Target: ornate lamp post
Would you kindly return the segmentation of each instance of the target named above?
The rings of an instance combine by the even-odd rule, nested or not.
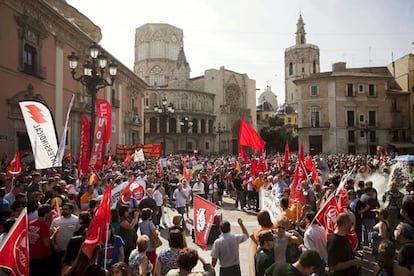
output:
[[[216,132],[218,135],[218,139],[219,145],[218,150],[219,152],[217,153],[221,154],[221,134],[224,133],[225,129],[225,126],[222,127],[220,122],[219,121],[218,126]]]
[[[154,112],[158,113],[165,123],[165,129],[164,127],[162,132],[163,136],[163,140],[162,151],[163,155],[165,155],[166,149],[166,124],[168,117],[169,119],[169,114],[173,114],[174,112],[175,111],[173,106],[172,103],[168,103],[166,98],[165,97],[162,99],[161,106],[159,106],[155,104],[154,107]]]
[[[185,137],[185,150],[188,150],[188,134],[189,130],[193,125],[193,124],[187,116],[185,117],[184,117],[180,123],[181,127],[182,125],[182,130],[184,131],[186,136]]]
[[[86,59],[85,63],[83,65],[83,74],[77,77],[76,74],[76,70],[79,60],[78,56],[73,52],[68,57],[72,78],[81,83],[86,87],[88,92],[91,96],[91,108],[90,113],[91,120],[90,143],[90,151],[92,151],[96,115],[95,111],[97,92],[102,88],[113,85],[117,72],[117,65],[112,61],[108,64],[107,57],[103,53],[100,47],[94,42],[89,48],[90,52]],[[110,81],[106,80],[109,76]]]

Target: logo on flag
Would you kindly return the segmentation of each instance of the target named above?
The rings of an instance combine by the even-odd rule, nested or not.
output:
[[[213,222],[216,209],[216,205],[200,197],[201,196],[194,195],[194,227],[195,231],[196,243],[200,245],[205,250],[208,237],[209,233]]]

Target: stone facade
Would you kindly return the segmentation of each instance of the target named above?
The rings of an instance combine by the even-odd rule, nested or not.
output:
[[[410,142],[409,136],[411,131],[409,114],[410,114],[409,94],[401,90],[394,80],[387,67],[373,67],[348,69],[344,62],[334,64],[332,72],[319,73],[295,81],[299,91],[298,112],[299,116],[298,121],[299,141],[303,141],[305,151],[311,154],[328,153],[366,153],[375,154],[377,145],[389,147],[391,142]]]
[[[238,135],[240,119],[243,117],[255,126],[256,122],[255,111],[255,81],[248,78],[247,74],[242,74],[228,70],[223,67],[206,70],[203,76],[190,78],[190,67],[185,56],[182,30],[168,24],[146,24],[136,29],[135,42],[135,62],[134,69],[135,73],[146,81],[150,87],[145,94],[145,143],[164,143],[165,138],[165,153],[198,150],[204,153],[233,153],[238,153]],[[174,106],[174,113],[169,113],[168,118],[154,112],[154,105],[160,106],[163,98]],[[186,117],[193,123],[190,127],[183,125]],[[220,124],[220,131],[217,129]]]
[[[320,72],[319,49],[316,45],[306,43],[306,33],[304,27],[305,25],[302,16],[300,15],[297,25],[296,38],[296,44],[290,47],[285,50],[285,103],[297,110],[300,96],[294,81],[298,79],[307,77],[313,74]]]
[[[99,28],[85,16],[64,1],[52,0],[37,0],[29,1],[17,0],[15,1],[2,1],[0,8],[1,17],[0,32],[3,41],[0,53],[0,79],[2,83],[1,93],[4,100],[0,102],[0,108],[5,111],[0,115],[3,122],[8,122],[0,125],[0,153],[10,161],[17,147],[21,151],[32,152],[23,119],[17,103],[21,100],[39,100],[48,106],[53,115],[59,141],[62,134],[66,117],[66,113],[72,94],[76,95],[69,122],[66,150],[76,157],[79,151],[80,129],[81,115],[90,115],[91,97],[82,84],[72,79],[67,57],[72,52],[76,52],[80,59],[79,64],[83,63],[89,47],[93,42],[99,42],[102,36]],[[124,65],[118,62],[118,74],[114,86],[99,90],[97,98],[109,100],[112,107],[112,128],[110,144],[108,147],[110,155],[115,153],[116,144],[143,143],[143,101],[146,84]],[[117,59],[106,52],[109,61]],[[81,73],[81,67],[79,69],[77,76]]]

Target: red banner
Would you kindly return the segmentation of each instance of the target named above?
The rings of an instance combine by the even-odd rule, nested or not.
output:
[[[160,157],[161,153],[162,145],[160,144],[147,144],[145,145],[141,144],[133,145],[129,145],[117,144],[116,147],[116,158],[121,159],[125,158],[125,157],[128,153],[131,154],[135,152],[135,150],[139,151],[137,150],[143,149],[144,155],[146,158],[151,157]]]
[[[97,117],[102,117],[106,118],[105,141],[105,143],[109,143],[110,142],[111,130],[111,107],[109,102],[103,99],[97,99],[96,102]]]
[[[214,204],[194,194],[194,224],[196,243],[202,247],[202,249],[205,249],[211,227],[213,223],[216,207]]]
[[[0,247],[0,267],[5,268],[11,270],[11,275],[20,276],[25,276],[29,275],[29,252],[28,225],[27,210],[25,207],[16,221],[4,239]]]
[[[78,166],[79,176],[83,176],[88,174],[89,159],[90,139],[90,123],[87,117],[88,116],[82,115],[81,125],[80,132],[80,147],[78,159]]]
[[[100,171],[103,169],[105,153],[105,148],[106,122],[106,118],[98,116],[96,121],[95,128],[93,143],[90,161],[89,165],[94,166],[94,167],[96,171]]]

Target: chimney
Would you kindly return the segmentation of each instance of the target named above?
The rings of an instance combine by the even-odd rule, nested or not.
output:
[[[346,71],[346,62],[336,62],[338,63],[333,63],[332,66],[332,70],[333,72],[342,71]]]

